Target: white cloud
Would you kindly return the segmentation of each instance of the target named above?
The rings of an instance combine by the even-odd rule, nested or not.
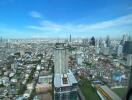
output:
[[[94,28],[100,28],[98,29],[102,28],[101,29],[113,27],[125,25],[132,24],[132,14],[127,15],[122,17],[120,17],[112,20],[101,22],[90,26]]]
[[[83,34],[84,36],[88,36],[88,33],[95,34],[97,35],[99,32],[103,37],[104,33],[106,34],[110,33],[109,34],[117,35],[116,34],[127,32],[132,32],[130,28],[130,27],[132,24],[132,14],[130,14],[125,16],[119,17],[115,19],[110,20],[97,23],[93,24],[75,24],[71,23],[65,24],[66,23],[62,24],[58,24],[50,21],[44,20],[43,20],[38,24],[40,25],[30,25],[26,27],[29,29],[38,30],[39,32],[46,33],[53,34],[53,36],[64,36],[62,35],[66,33],[70,34],[71,33],[77,36],[77,35],[79,36]]]
[[[31,17],[36,18],[42,18],[43,17],[42,14],[36,11],[32,11],[29,13]]]

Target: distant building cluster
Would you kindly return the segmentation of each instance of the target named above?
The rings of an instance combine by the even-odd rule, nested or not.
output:
[[[94,37],[88,38],[74,38],[70,35],[69,39],[65,38],[55,39],[50,39],[46,38],[44,39],[40,38],[34,39],[5,39],[1,37],[0,42],[0,100],[80,100],[85,98],[90,95],[83,92],[87,92],[82,90],[82,86],[91,86],[87,89],[93,89],[98,96],[102,99],[108,98],[113,100],[122,99],[112,91],[112,89],[119,88],[127,88],[128,82],[131,84],[131,81],[129,82],[129,77],[131,72],[132,60],[132,41],[130,36],[125,33],[121,39],[113,39],[109,37],[111,36],[106,36],[106,38],[98,38]],[[84,85],[85,81],[86,82],[91,85]]]

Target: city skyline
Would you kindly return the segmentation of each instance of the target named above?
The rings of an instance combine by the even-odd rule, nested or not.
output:
[[[110,0],[112,1],[100,0],[102,1],[95,0],[95,2],[90,0],[86,1],[76,0],[63,0],[65,1],[59,0],[54,1],[52,0],[36,0],[38,1],[26,0],[21,1],[19,0],[2,0],[0,3],[0,10],[1,14],[0,19],[0,36],[8,38],[68,38],[70,34],[71,34],[73,38],[80,37],[82,38],[95,36],[96,37],[105,37],[108,35],[113,38],[121,38],[123,34],[128,33],[126,34],[131,35],[132,31],[131,29],[132,21],[132,1],[130,0]]]

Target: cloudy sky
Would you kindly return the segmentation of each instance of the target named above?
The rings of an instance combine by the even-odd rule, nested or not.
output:
[[[70,33],[73,37],[89,37],[93,36],[98,37],[106,37],[106,35],[110,35],[110,37],[119,37],[123,36],[121,35],[125,33],[132,35],[132,0],[0,0],[0,36],[10,38],[30,38],[47,37],[54,38],[69,37]]]

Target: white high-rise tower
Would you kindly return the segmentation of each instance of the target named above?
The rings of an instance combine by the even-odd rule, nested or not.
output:
[[[65,46],[64,48],[64,43],[60,43],[57,45],[56,43],[56,46],[54,50],[54,54],[55,60],[54,59],[55,66],[54,70],[55,74],[64,74],[68,72],[68,63],[69,59],[68,55],[69,57],[69,52],[67,48]]]

